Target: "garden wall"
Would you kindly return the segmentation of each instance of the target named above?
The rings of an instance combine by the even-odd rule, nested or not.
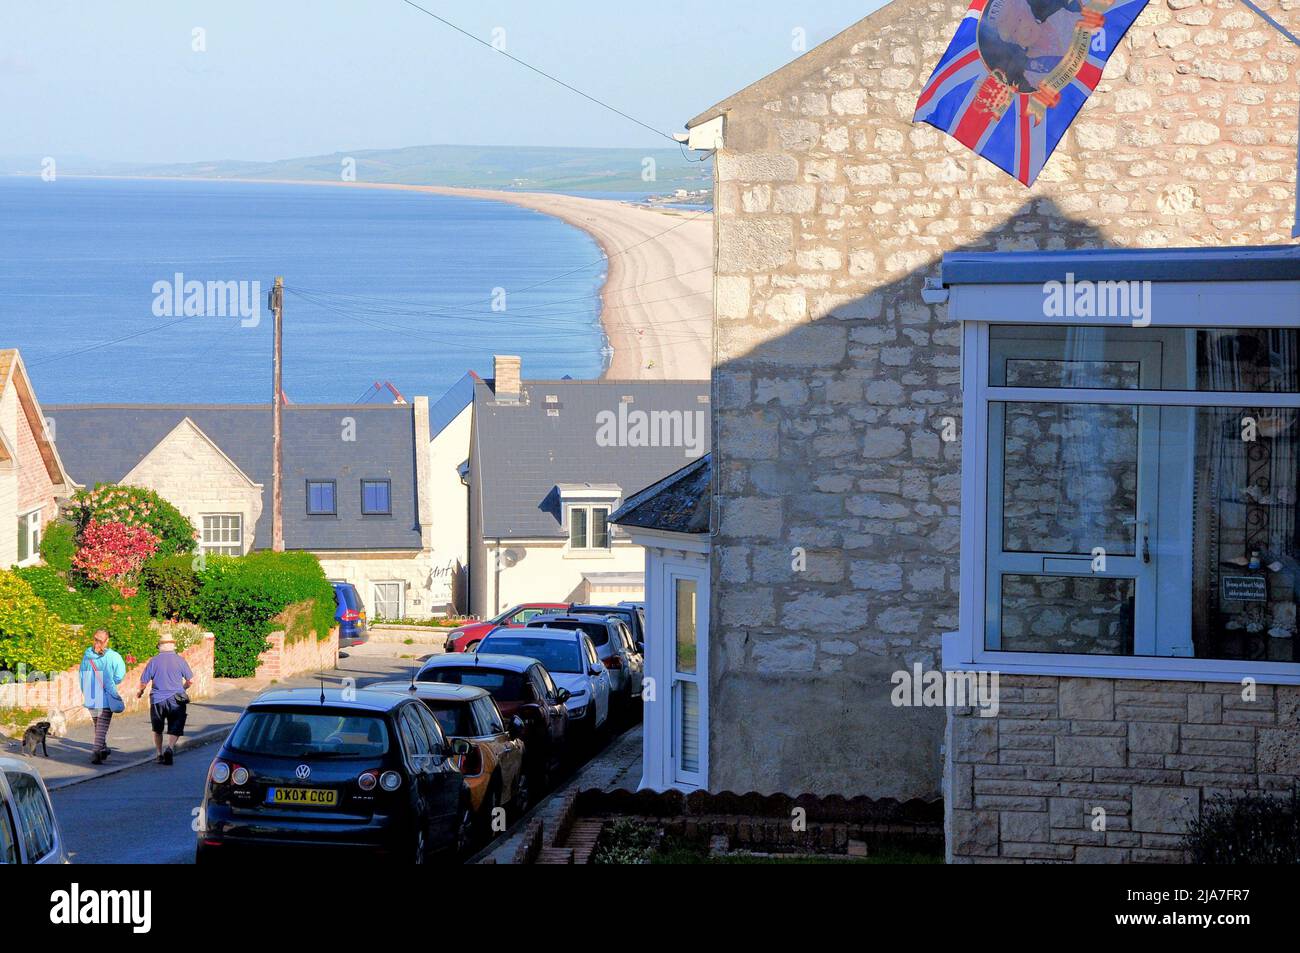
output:
[[[255,679],[259,681],[282,680],[302,673],[333,669],[337,666],[338,654],[338,629],[333,627],[326,639],[318,640],[313,633],[288,645],[284,631],[272,633],[266,637],[271,647],[260,656]]]
[[[47,711],[52,735],[62,736],[70,725],[90,723],[90,716],[84,704],[78,666],[59,673],[50,679],[19,684],[15,682],[0,685],[0,709],[34,709]],[[194,674],[194,684],[188,691],[192,698],[204,698],[213,695],[214,637],[206,632],[199,642],[181,652]],[[148,708],[148,697],[137,699],[141,676],[148,659],[138,659],[135,665],[128,664],[127,674],[118,687],[127,713]]]

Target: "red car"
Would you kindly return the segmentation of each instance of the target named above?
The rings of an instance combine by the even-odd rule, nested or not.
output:
[[[527,603],[512,607],[496,617],[486,621],[467,624],[448,633],[444,649],[447,653],[473,651],[484,637],[494,629],[501,626],[512,627],[521,627],[536,615],[568,610],[568,603]]]

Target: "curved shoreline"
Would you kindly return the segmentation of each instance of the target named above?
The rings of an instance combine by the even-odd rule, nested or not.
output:
[[[555,217],[591,235],[601,249],[607,265],[599,316],[607,344],[613,348],[613,356],[604,369],[603,379],[670,380],[709,380],[712,368],[712,283],[713,245],[712,213],[658,210],[611,199],[597,199],[543,192],[522,192],[412,184],[206,177],[94,176],[67,175],[71,178],[120,179],[155,181],[234,182],[248,184],[293,185],[409,191],[508,203]]]

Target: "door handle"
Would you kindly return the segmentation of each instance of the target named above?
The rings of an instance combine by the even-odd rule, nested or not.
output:
[[[1144,516],[1140,517],[1125,517],[1121,519],[1124,526],[1133,526],[1141,533],[1141,551],[1142,559],[1145,564],[1149,564],[1151,560],[1150,556],[1149,537],[1149,521],[1147,517]]]

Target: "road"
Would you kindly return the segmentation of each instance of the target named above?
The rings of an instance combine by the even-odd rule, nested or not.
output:
[[[192,825],[201,800],[207,770],[219,746],[216,742],[178,752],[172,767],[150,764],[52,792],[51,796],[73,863],[192,863],[196,837]],[[340,672],[356,678],[358,687],[383,678],[403,677],[410,672],[414,660],[397,657],[400,653],[422,655],[428,649],[406,646],[367,646],[364,653],[354,649],[339,665]]]

